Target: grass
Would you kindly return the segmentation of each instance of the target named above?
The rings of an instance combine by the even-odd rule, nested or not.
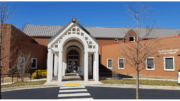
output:
[[[139,80],[139,84],[142,85],[154,85],[169,86],[180,86],[180,85],[178,85],[176,81],[165,81],[151,80]],[[102,83],[107,84],[136,84],[136,81],[134,80],[129,80],[125,79],[117,80],[112,79],[108,80],[101,80]]]
[[[16,87],[21,86],[25,86],[38,85],[44,84],[46,81],[47,80],[42,80],[44,81],[35,81],[27,82],[29,81],[21,82],[16,82],[12,84],[5,85],[1,85],[1,88]]]

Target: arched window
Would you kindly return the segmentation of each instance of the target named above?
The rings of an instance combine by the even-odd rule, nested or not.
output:
[[[75,50],[70,50],[67,55],[69,56],[67,56],[69,60],[70,59],[79,59],[79,53]]]

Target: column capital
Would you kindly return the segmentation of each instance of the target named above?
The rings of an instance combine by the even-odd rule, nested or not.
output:
[[[88,54],[88,52],[84,52],[84,54]]]
[[[48,48],[48,52],[52,52],[52,49],[50,48]]]

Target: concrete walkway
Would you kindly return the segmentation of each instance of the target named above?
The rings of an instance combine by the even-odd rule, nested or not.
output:
[[[43,79],[35,79],[30,81],[39,81],[48,80],[45,78]],[[1,85],[5,85],[12,84],[12,82],[9,82],[5,83],[1,83]],[[31,80],[27,80],[25,81],[29,81]],[[15,83],[14,81],[13,83]]]
[[[139,80],[152,80],[165,81],[176,81],[177,83],[177,79],[158,79],[146,78],[139,78]],[[113,77],[100,77],[100,79],[111,79]],[[123,78],[121,77],[116,79],[132,79],[133,80],[137,78]]]

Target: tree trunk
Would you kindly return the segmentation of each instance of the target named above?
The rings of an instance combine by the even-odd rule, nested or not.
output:
[[[21,74],[21,82],[24,82],[24,76],[25,75]]]
[[[136,99],[139,99],[139,72],[140,71],[136,70]]]

